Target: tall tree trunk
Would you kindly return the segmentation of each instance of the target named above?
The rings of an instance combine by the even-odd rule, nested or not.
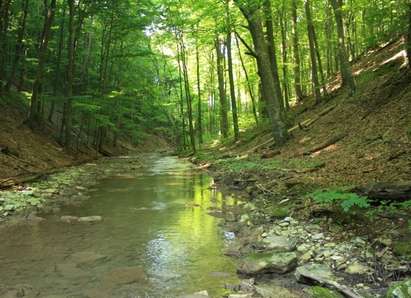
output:
[[[192,99],[191,94],[188,73],[186,52],[183,38],[184,37],[180,36],[181,59],[182,60],[183,74],[185,90],[187,109],[189,125],[189,132],[191,148],[194,154],[196,152],[195,137],[194,125],[193,120]]]
[[[276,50],[274,36],[274,30],[273,26],[272,13],[271,0],[264,0],[265,28],[266,26],[266,37],[271,68],[272,70],[274,83],[275,93],[278,100],[281,104],[281,110],[284,111],[283,101],[284,103],[281,89],[281,85],[278,72],[278,67],[276,54]]]
[[[245,6],[242,1],[236,0],[237,5],[239,6],[248,23],[248,27],[252,36],[256,58],[257,56],[258,73],[261,79],[262,91],[262,95],[265,99],[267,104],[267,110],[271,121],[273,137],[277,145],[281,145],[287,140],[288,136],[284,115],[282,112],[282,103],[276,95],[276,89],[273,76],[267,42],[264,33],[262,23],[264,19],[263,13],[260,8],[250,8]]]
[[[7,34],[9,23],[10,8],[11,0],[2,0],[0,3],[0,92],[1,92],[4,86],[3,85],[3,80],[4,82],[6,78],[5,67],[5,63],[7,56]]]
[[[42,34],[40,45],[39,47],[38,62],[36,77],[34,81],[31,99],[29,120],[31,127],[40,121],[39,116],[40,107],[39,102],[40,90],[44,75],[44,70],[47,57],[48,42],[49,42],[51,28],[53,21],[55,13],[56,5],[56,0],[51,0],[50,4],[47,9],[47,14],[45,17]]]
[[[330,0],[334,11],[335,18],[338,37],[338,53],[340,65],[340,69],[342,80],[342,86],[347,87],[352,96],[355,92],[356,88],[350,64],[349,63],[345,43],[345,38],[343,22],[342,7],[342,0]]]
[[[411,67],[411,3],[409,3],[408,6],[408,27],[407,44],[407,49],[408,65],[410,69]]]
[[[257,110],[255,98],[252,86],[251,85],[246,67],[242,56],[240,47],[238,39],[236,34],[236,43],[239,57],[242,68],[245,75],[246,80],[248,89],[252,104],[252,109],[254,118],[257,125],[258,127],[259,122],[257,112]]]
[[[202,105],[200,77],[200,64],[199,49],[198,40],[196,40],[196,65],[197,85],[197,94],[198,98],[197,111],[197,126],[198,138],[199,146],[204,143],[203,142],[203,138],[202,117]]]
[[[28,11],[28,6],[29,2],[28,0],[24,0],[22,8],[23,14],[21,19],[16,41],[15,54],[13,62],[11,71],[6,87],[6,91],[9,91],[15,79],[15,74],[19,64],[21,56],[23,55],[24,47],[23,41],[26,30],[26,23]]]
[[[235,88],[234,76],[233,71],[232,52],[232,48],[231,29],[227,34],[227,41],[226,39],[227,49],[228,70],[229,78],[230,92],[231,104],[233,121],[234,137],[235,141],[239,139],[239,132],[238,115],[236,99]]]
[[[307,28],[309,43],[309,47],[311,63],[311,67],[312,81],[315,99],[315,101],[317,104],[320,102],[321,98],[320,84],[319,83],[318,77],[317,62],[315,50],[314,33],[314,28],[312,20],[310,2],[309,0],[305,0],[304,4],[307,21]]]
[[[65,129],[65,134],[64,143],[65,147],[69,149],[71,144],[72,117],[72,102],[73,90],[74,68],[75,49],[74,36],[74,30],[75,4],[74,0],[68,0],[69,12],[69,21],[68,26],[69,34],[67,42],[68,53],[67,76],[66,99],[65,104],[64,117],[65,121],[64,125]]]
[[[180,101],[179,105],[180,111],[180,115],[182,123],[182,149],[185,150],[186,146],[186,127],[184,109],[184,104],[183,83],[182,73],[181,58],[181,51],[178,39],[177,41],[177,58],[178,62],[179,80],[179,89]]]
[[[315,51],[317,59],[318,64],[318,68],[321,80],[321,83],[324,95],[326,96],[328,93],[326,87],[326,83],[325,76],[323,70],[322,61],[319,48],[318,42],[316,34],[316,33],[315,29],[313,32]]]
[[[227,114],[228,110],[227,105],[227,101],[225,89],[224,72],[224,56],[222,47],[224,43],[217,37],[215,44],[216,51],[217,55],[217,69],[218,87],[219,91],[220,111],[220,130],[223,138],[228,138],[228,118]]]
[[[280,13],[280,22],[281,32],[282,58],[282,62],[283,82],[284,102],[284,106],[288,111],[289,107],[289,95],[288,72],[288,60],[287,39],[287,22],[285,19],[285,1],[283,1],[282,9]]]
[[[297,14],[297,0],[292,0],[292,37],[293,45],[294,67],[294,71],[295,89],[296,97],[297,101],[302,101],[304,96],[303,95],[301,83],[300,57],[299,44],[298,30],[297,21],[298,23]]]
[[[64,33],[66,9],[66,5],[63,5],[63,9],[59,29],[59,37],[57,54],[56,61],[56,66],[54,74],[53,87],[53,94],[55,97],[57,96],[59,87],[61,87],[61,62],[62,54],[64,43]],[[52,122],[54,112],[55,108],[56,100],[54,99],[51,103],[51,107],[49,112],[48,119],[49,122]],[[60,140],[62,138],[61,134],[60,136]]]

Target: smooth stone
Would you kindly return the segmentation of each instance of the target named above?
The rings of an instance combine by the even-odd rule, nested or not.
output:
[[[295,242],[288,239],[287,237],[283,236],[270,235],[262,240],[261,243],[263,247],[267,250],[273,251],[276,252],[287,252],[295,250],[296,246]]]
[[[255,290],[257,294],[263,298],[297,298],[301,296],[295,294],[288,289],[281,286],[274,279],[273,281],[263,282],[262,282],[255,286]]]
[[[89,223],[96,222],[100,222],[104,219],[100,216],[90,216],[86,217],[80,217],[78,220],[78,222],[91,222]]]
[[[293,252],[280,252],[278,253],[258,253],[252,254],[243,259],[240,263],[238,270],[241,273],[249,275],[265,273],[278,273],[283,274],[292,271],[297,265],[297,255]]]
[[[143,268],[136,266],[131,267],[124,267],[116,268],[105,274],[103,278],[103,286],[110,288],[119,285],[123,285],[128,284],[145,282],[147,281],[147,277]]]
[[[181,296],[178,298],[205,298],[210,297],[207,291],[206,290],[202,290],[204,291],[201,291],[191,294]]]
[[[78,222],[79,218],[74,216],[61,216],[60,219],[61,222],[69,223]]]
[[[234,294],[230,294],[228,297],[229,298],[252,298],[253,296],[252,294],[248,293],[238,293]]]
[[[94,266],[97,264],[108,260],[107,256],[96,253],[89,251],[82,251],[84,252],[79,252],[75,253],[70,256],[70,261],[74,262],[78,267],[87,266]]]

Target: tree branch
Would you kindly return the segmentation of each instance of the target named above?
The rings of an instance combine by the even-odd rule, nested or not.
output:
[[[257,54],[255,52],[247,43],[238,33],[239,32],[235,31],[235,34],[244,46],[247,48],[248,52],[245,54],[250,55],[254,57],[257,58]]]

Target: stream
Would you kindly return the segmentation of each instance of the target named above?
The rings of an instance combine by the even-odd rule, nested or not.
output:
[[[137,157],[112,158],[96,164],[103,171],[107,168],[116,168],[107,175],[103,175],[94,186],[86,186],[84,192],[90,197],[77,206],[68,205],[53,213],[39,214],[46,220],[30,224],[14,225],[0,230],[0,291],[0,297],[100,297],[174,297],[207,289],[211,297],[221,297],[224,292],[224,284],[237,282],[236,269],[232,259],[222,254],[225,239],[218,225],[218,219],[208,214],[209,208],[221,207],[225,204],[235,204],[235,200],[210,187],[212,180],[207,174],[196,169],[188,162],[174,157],[151,154],[143,157],[137,169],[129,166]],[[104,219],[99,222],[62,222],[61,216],[85,217],[90,216],[100,216]]]

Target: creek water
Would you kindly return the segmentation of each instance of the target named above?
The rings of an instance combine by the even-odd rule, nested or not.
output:
[[[174,157],[147,155],[138,169],[127,167],[134,158],[119,158],[107,160],[102,167],[113,165],[122,170],[101,180],[86,192],[91,197],[79,206],[64,207],[56,214],[44,215],[45,221],[34,224],[16,225],[0,230],[0,285],[4,288],[14,288],[15,297],[46,297],[173,297],[206,289],[212,297],[222,297],[224,284],[237,281],[233,261],[222,254],[224,239],[218,225],[218,219],[207,214],[209,208],[233,204],[234,200],[211,188],[212,180],[208,175],[193,168],[190,163]],[[96,223],[61,223],[60,216],[76,216],[102,216],[104,221]]]

